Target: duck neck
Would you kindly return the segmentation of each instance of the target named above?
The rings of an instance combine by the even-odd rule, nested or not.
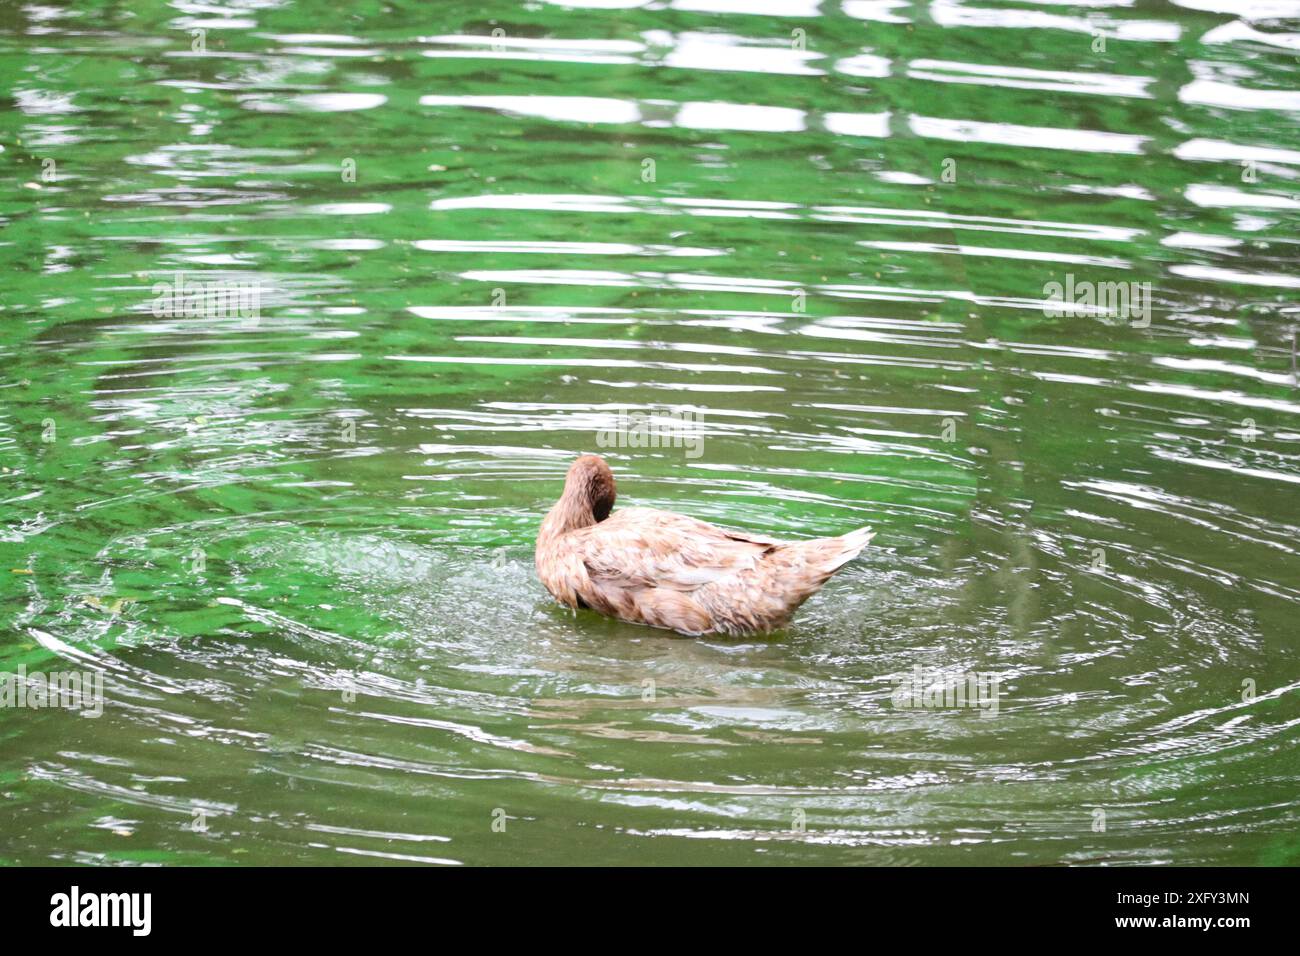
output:
[[[586,498],[571,494],[566,492],[548,513],[541,526],[540,536],[550,538],[564,533],[593,525],[597,523],[591,504]]]

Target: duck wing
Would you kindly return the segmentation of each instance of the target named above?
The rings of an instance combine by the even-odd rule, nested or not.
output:
[[[779,541],[742,532],[724,530],[703,521],[675,513],[645,508],[622,509],[603,521],[573,534],[575,546],[594,584],[629,589],[664,588],[686,593],[754,567],[758,559],[781,545]]]

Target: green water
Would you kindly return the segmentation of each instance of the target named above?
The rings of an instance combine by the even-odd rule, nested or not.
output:
[[[1299,397],[1295,375],[1300,191],[1300,6],[1291,2],[1096,0],[1085,5],[995,0],[576,0],[567,3],[44,2],[0,7],[0,669],[105,675],[102,716],[30,706],[0,709],[0,863],[1281,864],[1300,862]],[[692,640],[557,609],[534,578],[532,539],[573,455],[599,449],[618,473],[622,502],[671,508],[730,526],[798,538],[875,525],[875,544],[772,638]],[[1150,283],[1148,316],[1045,311],[1048,283]],[[996,674],[998,707],[900,707],[893,691],[918,667],[926,684]],[[624,410],[690,418],[695,447],[598,447]],[[255,315],[154,307],[178,271],[185,283],[239,283],[257,295]]]

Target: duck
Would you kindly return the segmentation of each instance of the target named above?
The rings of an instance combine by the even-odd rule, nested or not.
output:
[[[768,634],[786,626],[796,610],[838,571],[863,550],[875,534],[868,526],[834,537],[788,541],[723,528],[683,514],[638,506],[613,510],[617,492],[613,472],[601,455],[583,454],[569,466],[561,496],[541,522],[535,547],[536,572],[547,591],[567,609],[588,609],[625,622],[650,625],[689,636],[711,635],[743,636]]]

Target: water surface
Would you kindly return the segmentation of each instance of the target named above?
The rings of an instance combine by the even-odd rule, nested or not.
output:
[[[467,4],[48,0],[0,7],[0,669],[104,674],[103,716],[53,709],[0,709],[0,863],[1281,864],[1298,862],[1300,400],[1295,369],[1300,151],[1300,6],[1293,2],[634,0]],[[659,506],[767,534],[804,538],[875,525],[873,545],[772,638],[692,640],[561,610],[532,573],[532,539],[573,455],[597,449],[612,461],[624,504]],[[997,674],[999,708],[900,708],[892,694],[919,667],[926,683]],[[1049,283],[1135,283],[1151,292],[1146,316],[1045,310]],[[598,435],[636,412],[691,425],[696,447],[597,447]],[[179,281],[256,290],[256,316],[155,307]]]

